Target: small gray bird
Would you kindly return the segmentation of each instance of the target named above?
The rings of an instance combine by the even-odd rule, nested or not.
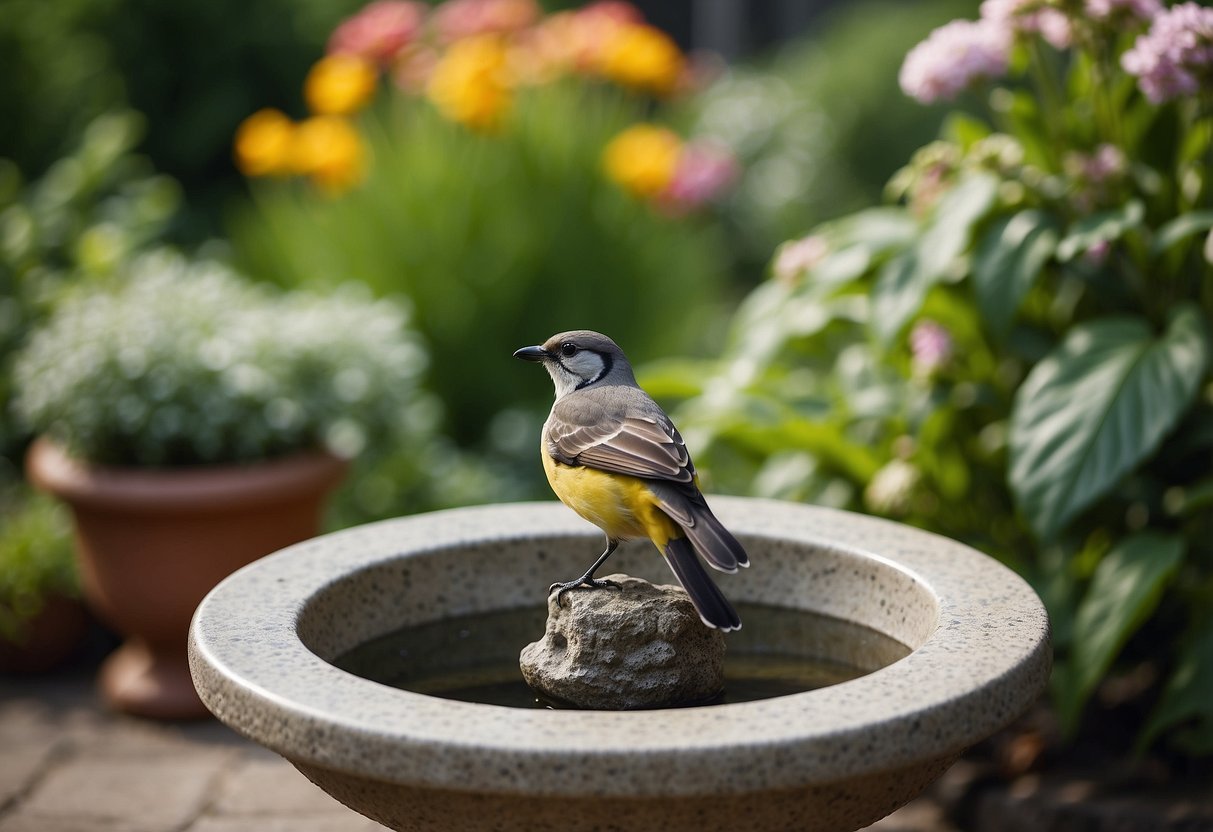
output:
[[[749,565],[749,557],[737,539],[713,515],[700,491],[695,469],[681,436],[661,407],[638,385],[626,356],[613,340],[597,332],[582,330],[556,334],[541,345],[516,350],[514,357],[543,364],[554,382],[556,399],[542,432],[542,460],[550,485],[561,501],[606,534],[606,550],[581,578],[551,585],[559,601],[565,592],[582,587],[595,588],[616,585],[593,577],[622,540],[649,538],[657,547],[690,597],[705,624],[727,631],[741,628],[740,617],[701,565],[697,554],[718,570],[731,573]]]

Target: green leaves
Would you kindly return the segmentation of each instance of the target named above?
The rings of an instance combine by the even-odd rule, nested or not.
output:
[[[1166,585],[1178,567],[1184,552],[1184,540],[1175,536],[1144,531],[1124,539],[1109,552],[1098,565],[1086,594],[1078,608],[1073,626],[1071,658],[1066,670],[1057,674],[1055,682],[1062,721],[1072,730],[1075,726],[1082,707],[1127,640],[1153,612]]]
[[[1143,731],[1138,743],[1139,748],[1146,748],[1162,731],[1190,722],[1194,723],[1192,728],[1180,734],[1179,742],[1195,755],[1213,754],[1213,696],[1209,696],[1213,688],[1213,618],[1208,618],[1193,630],[1181,648],[1179,661],[1164,690],[1160,701]]]
[[[1059,261],[1067,261],[1089,250],[1097,244],[1117,240],[1131,230],[1141,227],[1145,214],[1143,202],[1133,199],[1120,208],[1091,214],[1076,222],[1058,246],[1057,253]]]
[[[1025,210],[1013,215],[999,219],[985,235],[975,255],[972,276],[978,307],[997,338],[1004,338],[1024,297],[1032,286],[1044,265],[1055,252],[1059,238],[1058,224],[1051,215],[1035,210]]]
[[[914,249],[890,260],[881,271],[872,290],[873,308],[872,325],[878,337],[886,343],[898,333],[921,306],[929,289],[943,278],[953,263],[967,248],[975,225],[988,213],[995,203],[998,181],[993,175],[976,172],[964,178],[940,199],[929,223],[919,238]]]
[[[1207,328],[1199,308],[1185,304],[1173,315],[1170,326],[1161,338],[1155,338],[1144,320],[1133,318],[1104,319],[1073,328],[1062,344],[1034,368],[1016,394],[1011,418],[1009,483],[1018,504],[1039,537],[1049,540],[1080,512],[1115,486],[1119,479],[1152,453],[1190,405],[1208,361]]]

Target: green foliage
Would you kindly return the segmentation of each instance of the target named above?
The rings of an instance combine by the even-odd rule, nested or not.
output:
[[[821,26],[812,36],[787,44],[772,55],[749,64],[729,67],[723,77],[690,102],[686,116],[694,133],[715,136],[739,153],[743,166],[741,178],[725,207],[736,248],[747,276],[759,276],[774,246],[812,225],[863,207],[878,198],[889,177],[913,149],[936,135],[944,110],[939,107],[925,108],[910,101],[897,89],[896,71],[905,52],[935,26],[974,7],[972,0],[933,0],[909,3],[892,0],[867,0],[839,5],[824,16]]]
[[[230,136],[240,120],[264,101],[299,101],[299,80],[321,47],[335,22],[361,4],[358,0],[263,0],[254,4],[225,0],[185,0],[167,3],[149,0],[0,0],[0,54],[5,55],[5,71],[0,77],[0,155],[11,157],[28,176],[39,175],[70,149],[88,123],[108,111],[131,106],[148,117],[143,149],[154,159],[159,170],[181,182],[192,198],[177,217],[173,232],[198,243],[218,231],[221,204],[243,192],[242,183],[230,160]]]
[[[23,489],[8,488],[0,496],[0,638],[20,641],[26,622],[40,611],[46,597],[56,595],[75,597],[79,591],[72,545],[70,522],[66,509],[51,498]]]
[[[52,436],[81,458],[100,464],[164,466],[256,460],[323,444],[342,455],[355,456],[372,438],[390,434],[401,443],[426,435],[433,420],[433,403],[418,393],[416,382],[426,362],[426,354],[409,329],[407,314],[397,303],[362,300],[353,290],[324,298],[299,292],[277,296],[241,282],[218,263],[191,262],[165,251],[142,256],[112,282],[80,288],[59,302],[49,320],[31,336],[16,365],[17,409],[33,430]]]
[[[1073,327],[1060,345],[1033,368],[1016,394],[1010,429],[1009,482],[1019,505],[1040,537],[1048,540],[1064,528],[1080,512],[1115,488],[1123,476],[1155,453],[1159,444],[1189,409],[1208,365],[1208,331],[1199,309],[1192,304],[1178,307],[1167,330],[1157,339],[1144,319],[1129,317],[1108,317]]]
[[[1053,685],[1064,722],[1074,727],[1083,704],[1106,673],[1127,639],[1154,612],[1165,588],[1183,559],[1184,541],[1177,536],[1144,531],[1124,538],[1099,561],[1082,601],[1077,606],[1071,639],[1073,646],[1072,661],[1055,674]]]
[[[609,332],[637,361],[713,343],[730,260],[719,227],[706,218],[667,218],[629,196],[602,175],[600,155],[608,139],[639,116],[639,103],[613,91],[564,82],[522,92],[511,126],[494,135],[475,134],[440,117],[427,102],[396,95],[364,116],[360,125],[373,161],[366,183],[338,197],[325,196],[304,183],[256,183],[255,202],[233,219],[231,236],[237,262],[247,274],[289,286],[324,286],[355,279],[381,295],[404,294],[415,308],[414,321],[435,356],[425,382],[447,406],[449,432],[466,446],[490,438],[498,448],[533,456],[540,415],[551,395],[546,380],[521,371],[510,358],[513,351],[564,329],[586,327]],[[499,415],[523,406],[525,415]]]
[[[98,117],[85,127],[78,148],[57,162],[39,179],[26,185],[16,165],[0,159],[0,400],[10,402],[15,394],[12,384],[12,358],[32,327],[40,321],[63,286],[75,280],[98,280],[111,273],[121,262],[157,239],[173,216],[181,199],[177,183],[153,171],[146,159],[131,152],[142,135],[142,120],[131,112],[113,112]],[[28,434],[7,406],[0,410],[0,458],[7,461],[8,471],[0,469],[0,481],[14,476]]]
[[[1158,741],[1195,755],[1213,753],[1209,621],[1213,581],[1213,240],[1213,113],[1207,96],[1153,104],[1120,69],[1119,54],[1133,43],[1126,33],[1079,16],[1074,50],[1059,56],[1020,32],[1011,62],[1015,74],[991,93],[987,115],[949,118],[942,139],[921,149],[889,185],[895,203],[817,226],[808,237],[779,247],[769,281],[754,291],[734,318],[724,358],[692,384],[654,372],[645,379],[655,391],[689,399],[677,417],[701,467],[722,490],[810,500],[885,514],[968,542],[1014,565],[1040,590],[1053,619],[1057,671],[1053,690],[1067,730],[1077,731],[1087,701],[1102,681],[1122,667],[1149,662],[1163,681],[1146,695],[1157,706],[1141,734],[1142,747]]]

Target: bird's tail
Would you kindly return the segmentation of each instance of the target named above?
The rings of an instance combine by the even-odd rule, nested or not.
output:
[[[725,632],[741,629],[741,622],[737,612],[712,580],[700,561],[690,540],[684,536],[668,540],[663,552],[673,572],[690,597],[703,622],[708,626],[718,628]]]

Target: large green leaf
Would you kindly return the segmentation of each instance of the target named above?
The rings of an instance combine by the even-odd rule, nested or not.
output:
[[[984,236],[975,257],[973,267],[973,282],[979,308],[989,327],[998,338],[1004,338],[1024,297],[1032,286],[1044,265],[1055,252],[1059,237],[1057,222],[1051,215],[1037,210],[1024,210],[1012,216],[998,220]]]
[[[1163,253],[1179,242],[1191,236],[1202,233],[1213,227],[1213,209],[1186,213],[1174,218],[1159,228],[1151,246],[1151,255],[1156,257]]]
[[[1139,740],[1139,746],[1144,749],[1162,732],[1191,720],[1200,721],[1213,726],[1213,618],[1207,618],[1189,637],[1181,648],[1179,660],[1165,687],[1161,698],[1145,727]],[[1200,748],[1189,748],[1194,753],[1213,753],[1213,745]],[[1203,735],[1194,731],[1188,743]]]
[[[890,260],[881,271],[873,287],[873,328],[877,336],[886,343],[896,335],[921,307],[930,288],[944,278],[953,263],[969,245],[974,227],[991,209],[996,199],[998,180],[990,174],[977,173],[966,176],[955,187],[940,198],[927,225],[912,252],[906,252]]]
[[[1096,569],[1089,587],[1076,613],[1072,635],[1072,650],[1068,672],[1061,677],[1065,681],[1058,689],[1060,714],[1067,727],[1073,729],[1088,697],[1106,673],[1128,639],[1153,612],[1167,583],[1178,568],[1184,553],[1184,543],[1181,537],[1151,532],[1143,532],[1122,540],[1108,552]]]
[[[1105,319],[1073,328],[1063,343],[1033,368],[1016,394],[1011,417],[1009,484],[1022,511],[1040,538],[1051,539],[1077,514],[1113,488],[1119,479],[1151,454],[1184,413],[1198,389],[1208,360],[1207,328],[1199,308],[1185,304],[1173,315],[1169,329],[1156,339],[1145,321],[1137,318]]]

